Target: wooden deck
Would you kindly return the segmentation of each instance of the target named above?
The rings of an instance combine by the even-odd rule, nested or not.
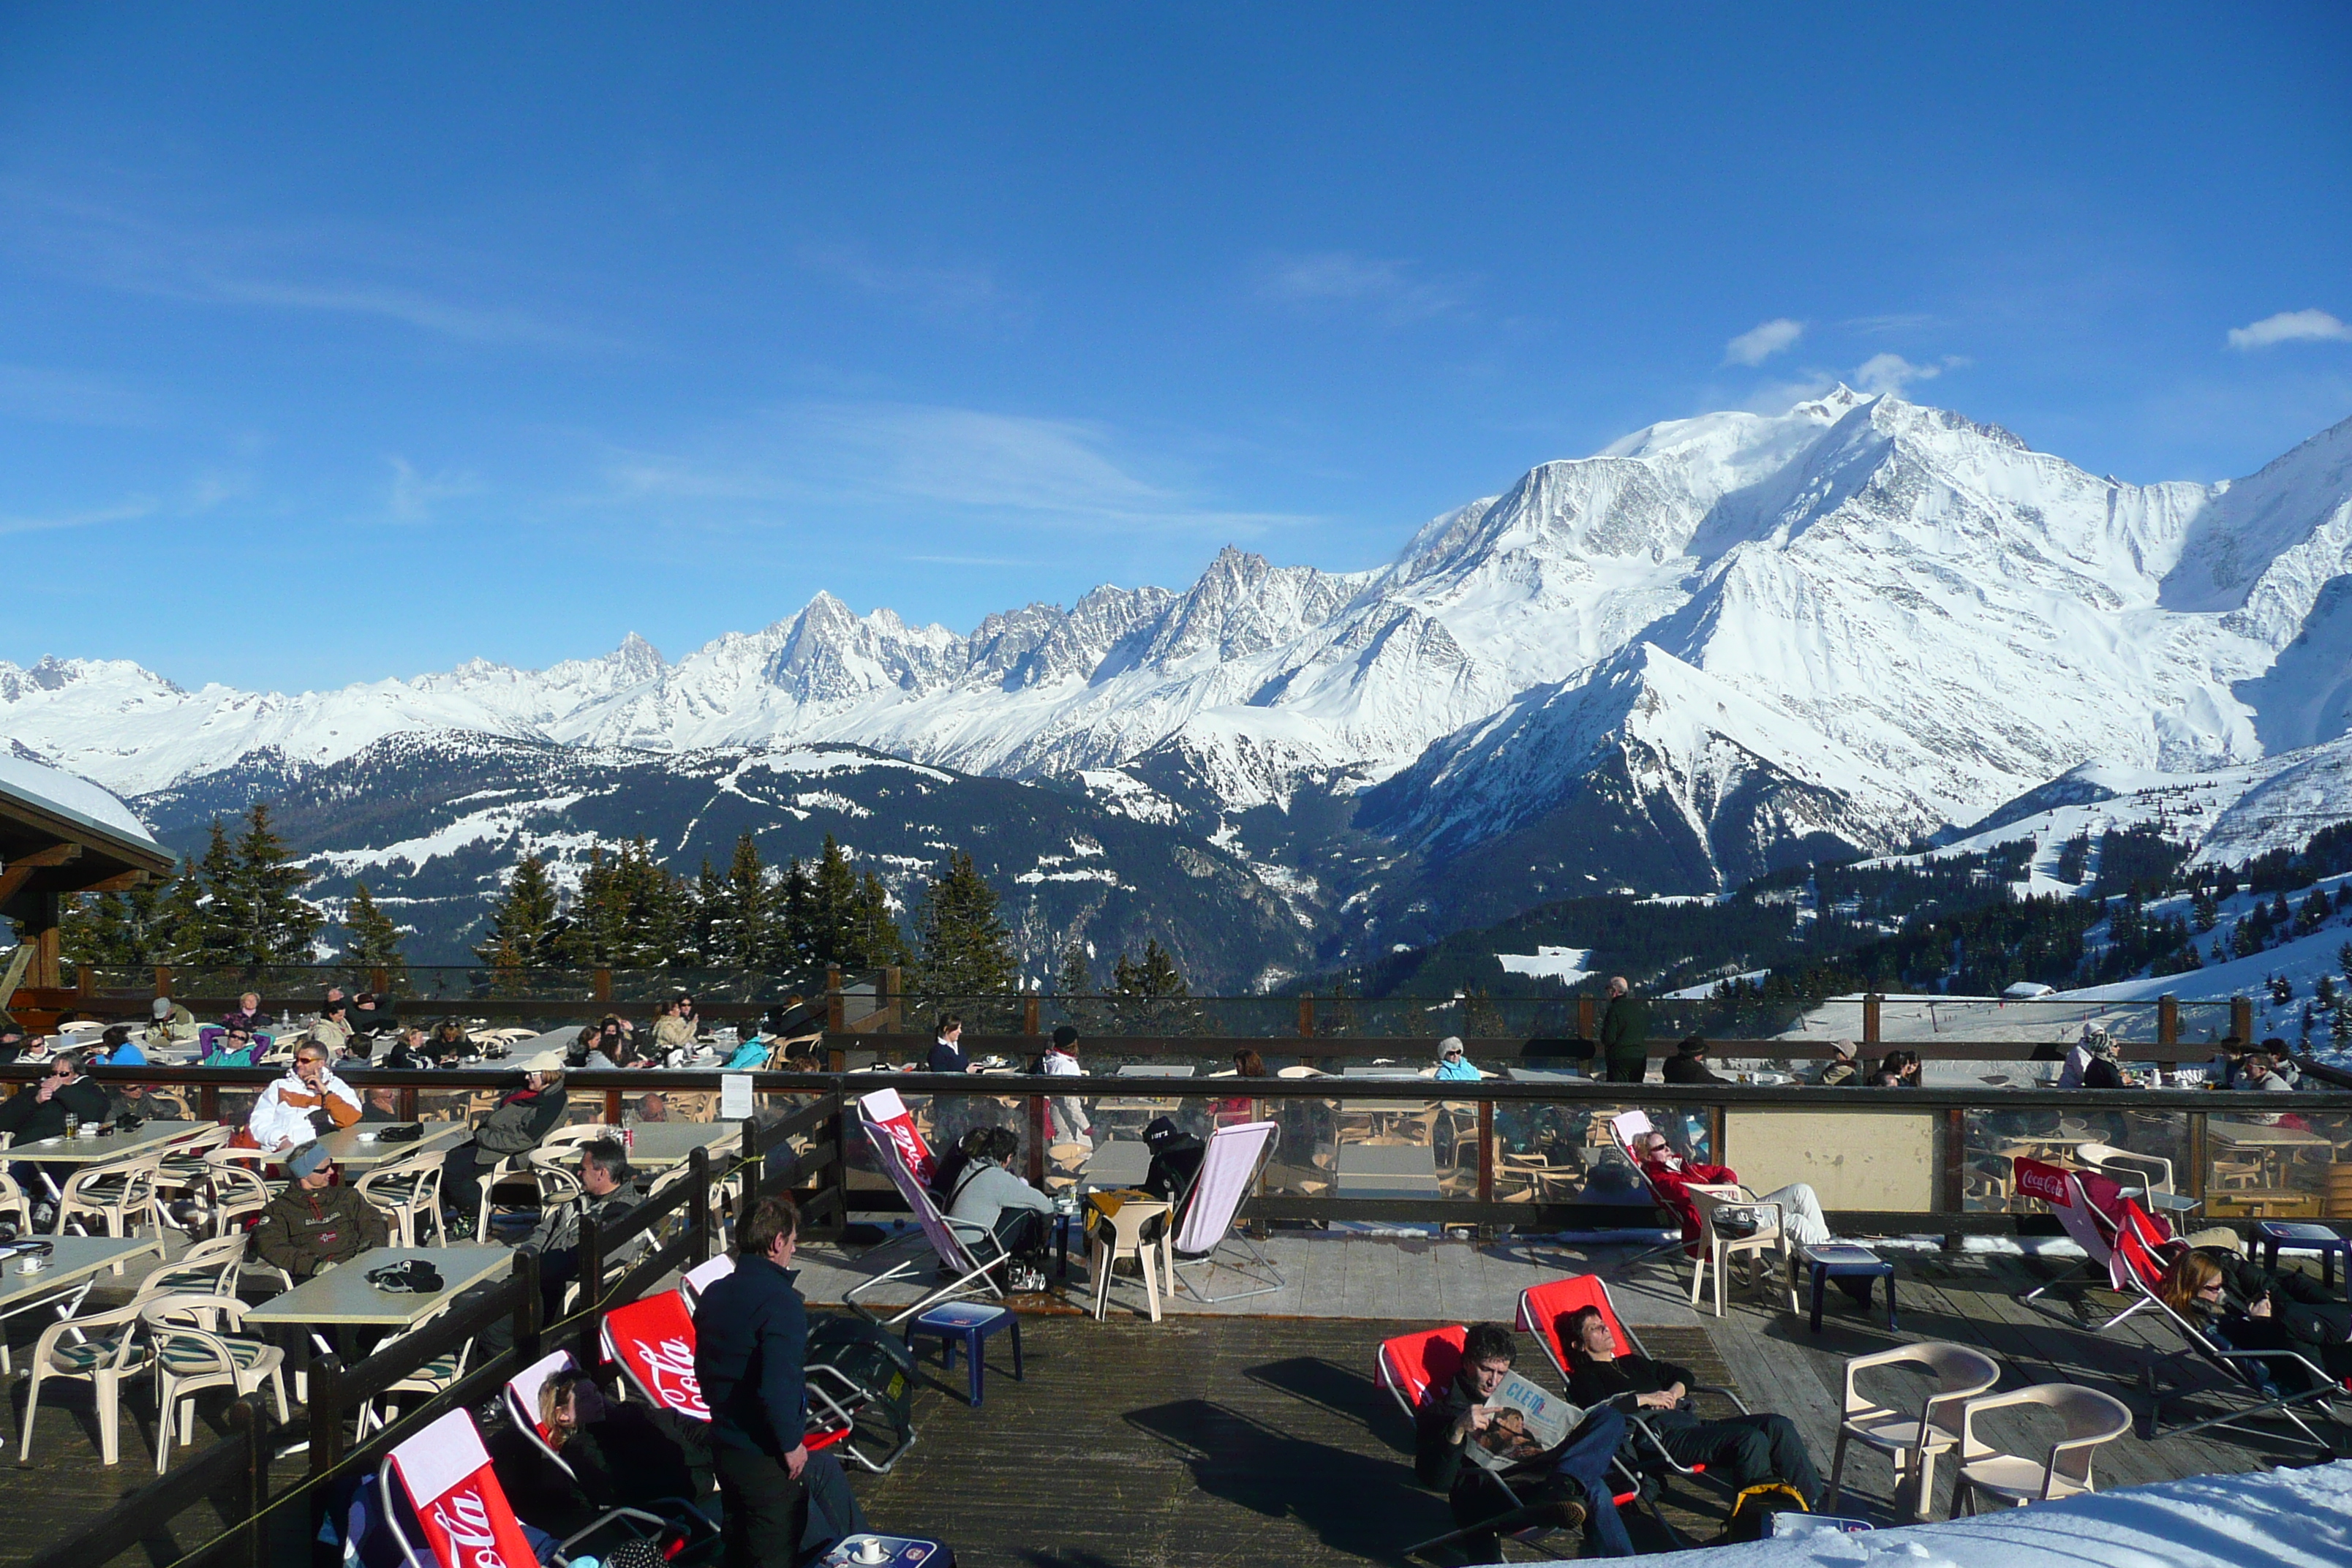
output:
[[[1901,1333],[1894,1337],[1833,1290],[1821,1336],[1781,1307],[1736,1300],[1724,1319],[1693,1312],[1684,1297],[1687,1265],[1629,1264],[1622,1250],[1296,1237],[1275,1250],[1350,1316],[1249,1312],[1283,1298],[1232,1304],[1234,1311],[1173,1313],[1157,1326],[1129,1311],[1098,1323],[1054,1299],[1022,1302],[1027,1379],[1013,1381],[1005,1337],[994,1338],[983,1407],[965,1407],[963,1369],[941,1376],[933,1359],[917,1409],[919,1441],[888,1478],[853,1477],[876,1528],[943,1538],[971,1568],[1179,1568],[1234,1563],[1402,1563],[1401,1548],[1447,1528],[1444,1501],[1413,1486],[1407,1425],[1369,1377],[1375,1345],[1393,1332],[1480,1317],[1507,1319],[1519,1283],[1598,1268],[1648,1348],[1797,1421],[1827,1479],[1844,1358],[1904,1340],[1950,1339],[1984,1347],[2005,1363],[2005,1386],[2061,1380],[2108,1390],[2144,1415],[2139,1370],[2164,1335],[2137,1319],[2100,1335],[2057,1303],[2040,1312],[2011,1297],[2064,1265],[2001,1255],[1900,1255]],[[31,1469],[0,1468],[0,1563],[16,1563],[152,1476],[152,1411],[127,1391],[123,1464],[100,1468],[86,1394],[45,1398]],[[2136,1433],[2099,1452],[2101,1488],[2313,1459],[2307,1448],[2221,1434],[2145,1442]],[[1884,1460],[1863,1451],[1850,1463],[1842,1510],[1889,1521],[1891,1474]],[[1668,1516],[1695,1537],[1712,1533],[1714,1500],[1705,1490],[1678,1486]],[[195,1542],[202,1521],[189,1515],[170,1533],[183,1550]],[[1520,1365],[1550,1383],[1549,1368],[1530,1344]],[[166,1564],[174,1555],[160,1531],[145,1560]],[[1635,1537],[1648,1550],[1669,1544],[1646,1526]],[[11,1417],[22,1418],[22,1376],[10,1397]],[[803,1284],[827,1278],[819,1256]],[[1949,1507],[1948,1476],[1936,1509]]]

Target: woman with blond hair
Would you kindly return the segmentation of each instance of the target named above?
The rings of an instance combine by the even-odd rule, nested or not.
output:
[[[2316,1363],[2333,1380],[2352,1374],[2352,1307],[2332,1296],[2305,1275],[2291,1270],[2273,1275],[2248,1261],[2193,1248],[2174,1260],[2158,1289],[2165,1303],[2221,1348],[2241,1351],[2292,1351]],[[2306,1376],[2285,1362],[2255,1363],[2257,1381],[2269,1387],[2277,1377],[2298,1386]]]

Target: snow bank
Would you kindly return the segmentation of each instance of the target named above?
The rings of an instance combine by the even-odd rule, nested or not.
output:
[[[140,843],[152,845],[156,843],[147,829],[121,800],[102,787],[79,777],[0,749],[0,784],[18,793],[41,799]]]
[[[2105,1492],[1974,1518],[1850,1535],[1825,1534],[1658,1555],[1648,1562],[1695,1568],[2038,1568],[2078,1564],[2114,1568],[2336,1568],[2352,1560],[2352,1461],[2308,1468],[2197,1478]]]

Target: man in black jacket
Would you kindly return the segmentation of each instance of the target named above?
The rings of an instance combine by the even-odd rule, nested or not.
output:
[[[1687,1368],[1639,1355],[1617,1355],[1612,1330],[1597,1307],[1585,1306],[1568,1315],[1559,1324],[1560,1341],[1569,1352],[1570,1399],[1589,1406],[1612,1401],[1633,1405],[1675,1462],[1686,1465],[1700,1463],[1736,1489],[1778,1479],[1798,1491],[1810,1510],[1817,1504],[1822,1486],[1796,1426],[1787,1417],[1773,1413],[1702,1421],[1684,1407],[1694,1375]]]
[[[1487,1521],[1501,1524],[1509,1505],[1480,1464],[1467,1457],[1467,1445],[1494,1417],[1484,1403],[1500,1386],[1516,1363],[1517,1347],[1511,1330],[1496,1323],[1480,1323],[1468,1330],[1462,1366],[1450,1384],[1430,1389],[1415,1413],[1415,1478],[1422,1485],[1446,1490],[1455,1522],[1466,1528]],[[1625,1433],[1624,1416],[1613,1409],[1591,1411],[1560,1448],[1510,1468],[1504,1477],[1534,1514],[1518,1523],[1549,1522],[1563,1528],[1586,1523],[1589,1542],[1602,1555],[1633,1556],[1633,1545],[1613,1502],[1607,1468]],[[1490,1530],[1468,1536],[1464,1544],[1473,1563],[1500,1560],[1496,1533]]]
[[[93,1131],[107,1119],[109,1098],[102,1086],[81,1074],[79,1056],[62,1050],[55,1055],[46,1075],[36,1084],[24,1087],[0,1107],[0,1131],[11,1132],[16,1147],[62,1134],[68,1112]],[[56,1209],[40,1177],[46,1173],[59,1190],[73,1173],[72,1167],[61,1164],[43,1168],[22,1161],[11,1163],[10,1173],[34,1201],[34,1229],[45,1232],[53,1222]]]
[[[797,1208],[781,1195],[756,1202],[737,1230],[737,1268],[706,1290],[696,1310],[696,1375],[711,1416],[710,1439],[724,1506],[725,1568],[789,1568],[817,1556],[845,1534],[864,1531],[864,1521],[837,1460],[829,1454],[810,1455],[804,1443],[806,1309],[788,1267],[796,1248]]]
[[[1703,1037],[1695,1035],[1681,1040],[1675,1056],[1665,1060],[1663,1068],[1664,1081],[1670,1084],[1719,1084],[1729,1082],[1712,1071],[1707,1063],[1708,1043]]]

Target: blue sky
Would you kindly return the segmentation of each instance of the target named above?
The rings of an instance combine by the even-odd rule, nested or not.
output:
[[[478,655],[530,666],[605,651],[634,628],[670,654],[790,615],[816,589],[965,629],[991,609],[1074,597],[1097,582],[1187,584],[1222,543],[1339,569],[1387,559],[1425,518],[1650,422],[1727,405],[1770,407],[1837,376],[1963,410],[2097,471],[2139,480],[2245,474],[2352,408],[2352,6],[1854,7],[1696,9],[1517,7],[12,7],[0,16],[0,514],[17,589],[0,658],[130,657],[180,681],[297,688],[428,670]]]

